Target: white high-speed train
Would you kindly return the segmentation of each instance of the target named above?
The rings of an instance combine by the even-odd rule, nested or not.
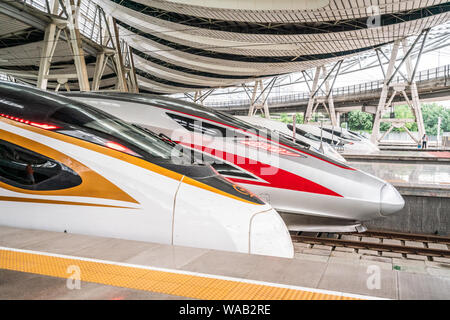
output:
[[[0,225],[84,234],[170,244],[287,257],[293,257],[293,247],[289,233],[282,219],[274,209],[244,188],[225,179],[208,165],[193,164],[171,144],[161,139],[155,134],[128,124],[102,111],[76,101],[44,91],[9,83],[0,82]]]
[[[326,156],[337,161],[346,162],[346,160],[332,147],[328,143],[324,142],[321,143],[320,139],[313,136],[307,137],[303,135],[295,134],[295,143],[305,147],[319,153],[322,153]],[[279,121],[269,119],[256,116],[235,116],[238,118],[254,126],[260,126],[264,128],[278,132],[281,134],[285,135],[287,139],[294,139],[293,130],[289,130],[286,124]]]
[[[378,147],[372,143],[369,139],[348,132],[346,129],[342,128],[327,126],[320,127],[319,125],[309,124],[296,124],[296,133],[312,139],[314,138],[335,146],[336,146],[345,153],[370,153],[379,151]],[[289,130],[293,130],[292,124],[288,124],[286,125]]]
[[[402,209],[405,201],[392,185],[380,179],[308,149],[270,131],[252,127],[247,123],[226,114],[188,102],[155,95],[108,92],[102,93],[67,93],[70,97],[97,107],[135,125],[149,129],[184,147],[197,159],[211,163],[215,169],[229,180],[242,185],[271,204],[283,217],[291,230],[349,231],[364,230],[360,222],[390,215]]]

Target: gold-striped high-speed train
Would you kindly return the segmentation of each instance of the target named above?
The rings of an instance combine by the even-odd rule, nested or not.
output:
[[[169,142],[161,139],[150,131],[127,124],[109,114],[87,105],[49,92],[10,83],[0,82],[0,225],[111,237],[161,243],[287,257],[293,257],[293,246],[286,226],[279,215],[273,208],[245,189],[226,180],[209,165],[193,164]]]

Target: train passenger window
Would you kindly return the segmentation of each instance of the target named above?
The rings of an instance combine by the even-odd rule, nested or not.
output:
[[[70,188],[79,185],[82,181],[78,174],[66,166],[56,161],[32,151],[0,139],[0,181],[18,188],[33,190],[56,190]]]
[[[197,132],[208,135],[216,137],[247,137],[246,135],[239,133],[234,130],[232,130],[205,122],[197,119],[194,119],[175,114],[169,113],[165,113],[169,116],[175,121],[186,129],[192,132]]]

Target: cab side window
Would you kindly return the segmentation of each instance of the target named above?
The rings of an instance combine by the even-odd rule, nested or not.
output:
[[[201,153],[195,150],[193,153],[194,160],[198,163],[211,165],[217,172],[224,176],[235,178],[245,179],[249,180],[258,180],[254,176],[240,169],[239,167],[228,164],[224,161],[210,156],[204,153]]]
[[[0,140],[0,181],[9,185],[23,189],[44,191],[45,190],[59,190],[74,187],[81,184],[82,180],[77,173],[68,167],[54,160],[42,155],[14,144]]]

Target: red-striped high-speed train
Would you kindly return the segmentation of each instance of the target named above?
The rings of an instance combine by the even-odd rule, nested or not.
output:
[[[275,133],[256,128],[232,116],[188,102],[156,95],[109,92],[102,93],[67,93],[70,97],[94,106],[112,114],[128,122],[154,131],[184,146],[196,157],[208,162],[221,174],[231,181],[240,184],[268,202],[282,215],[291,230],[349,231],[364,230],[360,222],[390,215],[402,209],[405,201],[392,185],[378,178],[293,143],[288,139]]]
[[[298,134],[293,132],[293,128],[289,129],[287,124],[282,122],[261,117],[257,116],[235,116],[238,118],[254,126],[260,126],[267,129],[278,132],[280,135],[284,135],[295,143],[308,148],[309,149],[316,152],[321,153],[330,158],[336,160],[340,162],[346,162],[345,158],[344,158],[331,146],[326,142],[320,140],[320,138],[317,138],[311,135],[307,136]]]
[[[109,114],[88,105],[49,92],[10,83],[0,82],[0,225],[110,237],[169,244],[287,257],[293,257],[293,246],[288,230],[280,215],[269,205],[244,188],[227,180],[216,172],[210,165],[194,164],[175,148],[173,144],[160,138],[154,133],[126,123]]]

